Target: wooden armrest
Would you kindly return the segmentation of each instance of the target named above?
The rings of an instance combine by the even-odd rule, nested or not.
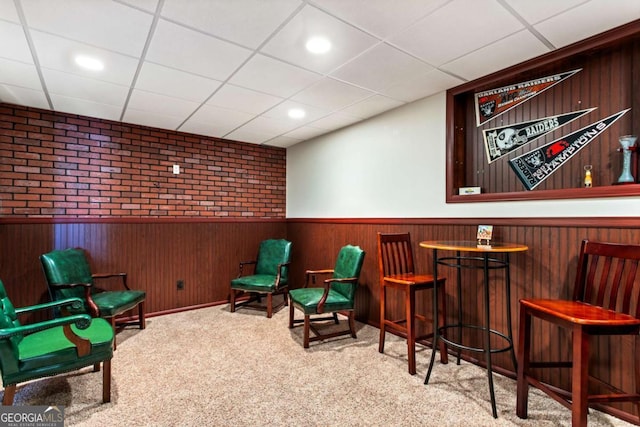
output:
[[[339,283],[350,283],[355,285],[358,281],[358,277],[354,277],[350,278],[331,278],[324,280],[324,292],[318,304],[317,309],[317,314],[324,313],[324,305],[328,296],[329,291],[332,283],[334,282]]]
[[[118,273],[98,273],[92,274],[92,278],[95,279],[102,279],[114,277],[121,277],[122,279],[122,283],[124,287],[126,290],[130,290],[130,289],[127,284],[127,273],[120,272]]]

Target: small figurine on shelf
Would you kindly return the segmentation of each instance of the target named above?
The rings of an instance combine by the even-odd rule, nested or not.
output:
[[[592,168],[592,165],[585,165],[584,168],[585,172],[584,181],[584,188],[588,188],[592,187],[592,176],[591,172]]]

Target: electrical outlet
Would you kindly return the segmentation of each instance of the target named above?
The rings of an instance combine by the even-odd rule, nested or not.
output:
[[[180,174],[180,166],[178,164],[174,164],[173,167],[173,174],[177,174],[176,175]]]
[[[184,289],[185,284],[184,281],[185,280],[179,279],[181,280],[177,280],[177,289],[180,290]]]

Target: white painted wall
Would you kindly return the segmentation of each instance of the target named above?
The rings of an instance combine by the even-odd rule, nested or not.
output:
[[[640,197],[533,201],[525,201],[446,204],[445,199],[446,154],[445,133],[445,93],[443,92],[391,111],[358,124],[290,147],[287,151],[287,218],[442,218],[471,217],[532,217],[633,216],[640,215]]]

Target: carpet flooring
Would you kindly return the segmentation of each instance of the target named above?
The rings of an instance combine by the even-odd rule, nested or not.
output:
[[[74,373],[32,382],[18,387],[15,405],[62,405],[65,409],[65,426],[417,426],[569,426],[571,416],[568,410],[537,390],[531,389],[528,420],[519,419],[515,413],[516,381],[496,374],[494,378],[498,413],[498,419],[492,418],[485,370],[470,363],[442,365],[437,361],[429,385],[423,384],[431,349],[422,349],[417,353],[418,375],[407,374],[406,341],[388,334],[384,355],[377,352],[379,329],[358,323],[358,338],[341,337],[322,343],[312,343],[308,351],[302,348],[302,328],[288,329],[288,308],[278,311],[271,320],[261,312],[245,309],[230,314],[228,304],[149,318],[146,330],[126,329],[117,334],[118,347],[113,357],[112,402],[101,404],[102,376],[88,368]],[[597,411],[590,411],[589,426],[627,426],[632,425]]]

